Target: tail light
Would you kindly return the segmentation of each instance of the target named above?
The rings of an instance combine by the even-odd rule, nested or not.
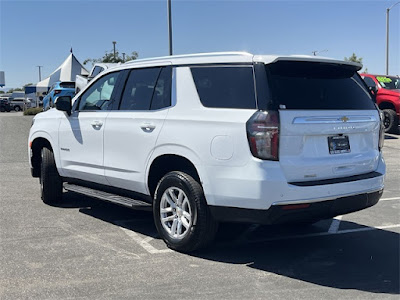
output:
[[[382,151],[382,149],[384,145],[385,134],[384,119],[384,115],[383,111],[379,110],[380,120],[379,138],[379,142],[378,147],[379,147],[379,151]]]
[[[255,157],[266,160],[279,160],[279,111],[258,111],[247,121],[246,125],[249,144],[251,152]]]
[[[62,92],[60,91],[62,90],[54,90],[54,95],[56,95]]]

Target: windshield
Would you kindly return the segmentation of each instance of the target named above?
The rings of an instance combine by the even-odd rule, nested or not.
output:
[[[377,81],[379,82],[382,87],[383,88],[391,90],[394,89],[400,89],[400,78],[391,76],[376,76]]]
[[[357,73],[353,66],[315,62],[278,61],[272,64],[266,65],[267,75],[269,79],[269,83],[272,100],[276,106],[282,109],[345,110],[356,110],[360,109],[365,110],[372,110],[376,108],[362,80]]]

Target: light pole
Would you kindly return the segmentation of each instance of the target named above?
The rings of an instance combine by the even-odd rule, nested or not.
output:
[[[167,0],[167,4],[168,18],[168,27],[169,45],[169,55],[173,55],[172,44],[172,25],[171,8],[171,0]]]
[[[123,57],[123,63],[125,63],[125,57],[126,53],[122,53]]]
[[[41,68],[44,66],[37,66],[39,70],[39,83],[41,80]]]
[[[398,1],[386,10],[386,75],[389,75],[389,11],[395,6],[400,3],[400,1]]]
[[[116,41],[111,42],[113,43],[113,48],[114,58],[114,62],[116,59],[116,49],[115,44],[116,46]]]

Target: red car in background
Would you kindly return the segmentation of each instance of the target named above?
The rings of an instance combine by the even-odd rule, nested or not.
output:
[[[367,85],[370,89],[376,96],[376,102],[379,107],[384,113],[384,118],[385,132],[392,133],[397,133],[398,129],[400,113],[400,76],[377,75],[362,73],[361,76],[364,80]]]

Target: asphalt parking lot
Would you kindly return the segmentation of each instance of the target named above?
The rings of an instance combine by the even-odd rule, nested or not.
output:
[[[221,225],[216,241],[210,248],[190,255],[170,251],[157,236],[151,213],[131,210],[95,200],[70,192],[64,194],[64,201],[58,207],[42,204],[38,179],[31,177],[28,164],[27,139],[32,117],[12,112],[0,114],[0,299],[248,299],[399,299],[400,287],[400,234],[400,135],[386,135],[384,151],[387,167],[386,187],[381,201],[373,207],[366,210],[319,222],[309,227],[290,226],[280,227],[228,224]]]

